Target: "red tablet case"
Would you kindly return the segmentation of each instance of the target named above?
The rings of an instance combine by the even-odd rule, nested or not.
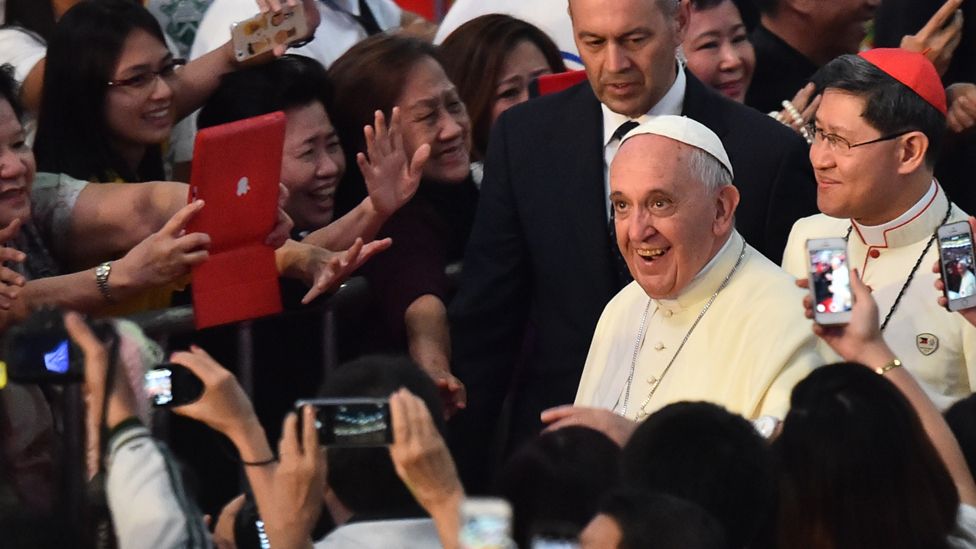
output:
[[[263,242],[276,223],[281,162],[285,128],[285,114],[277,112],[204,129],[197,133],[191,172],[190,200],[201,198],[206,204],[188,225],[186,231],[208,233],[211,239],[208,260],[194,268],[192,274],[192,290],[195,324],[198,329],[279,313],[282,309],[274,250]]]

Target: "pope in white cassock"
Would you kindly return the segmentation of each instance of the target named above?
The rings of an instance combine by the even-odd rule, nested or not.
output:
[[[862,280],[870,287],[880,310],[884,339],[939,407],[945,408],[976,390],[976,329],[962,317],[940,306],[933,286],[937,276],[931,269],[939,257],[934,231],[944,223],[966,220],[968,215],[950,201],[932,173],[946,125],[946,94],[935,68],[923,55],[898,49],[879,48],[856,55],[843,55],[824,66],[813,78],[822,97],[816,116],[810,156],[818,186],[818,208],[824,213],[796,221],[783,256],[783,268],[797,277],[806,278],[808,266],[804,243],[808,238],[847,237],[850,266],[859,270]]]
[[[622,443],[640,420],[670,402],[700,400],[714,402],[748,418],[770,415],[781,419],[788,409],[791,388],[821,363],[810,324],[797,304],[804,294],[787,274],[746,243],[733,227],[739,193],[732,183],[732,166],[719,138],[702,124],[685,117],[659,116],[636,127],[625,136],[610,169],[610,195],[618,246],[634,278],[604,309],[594,334],[574,405],[544,411],[542,420],[556,427],[577,423],[598,429]]]

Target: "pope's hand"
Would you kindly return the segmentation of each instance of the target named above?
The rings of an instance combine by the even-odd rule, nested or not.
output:
[[[548,424],[545,430],[547,432],[570,426],[580,426],[590,428],[599,431],[621,446],[625,445],[636,428],[637,423],[604,409],[569,405],[565,405],[548,409],[542,412],[541,417],[542,422]]]

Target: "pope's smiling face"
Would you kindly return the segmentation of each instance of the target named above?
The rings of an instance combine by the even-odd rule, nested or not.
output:
[[[626,140],[615,157],[610,172],[611,205],[614,209],[617,243],[633,277],[649,296],[656,299],[677,297],[719,250],[732,230],[733,213],[738,202],[738,192],[730,184],[715,190],[708,189],[691,168],[692,154],[705,154],[682,143],[657,135],[638,135]]]

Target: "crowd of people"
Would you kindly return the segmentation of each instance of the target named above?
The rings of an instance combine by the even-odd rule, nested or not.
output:
[[[971,186],[976,138],[976,16],[966,0],[806,0],[457,0],[439,25],[386,0],[0,0],[0,354],[0,450],[0,515],[5,547],[542,548],[775,549],[976,548],[976,307],[952,305],[976,292],[971,236],[943,248],[936,231],[952,222],[976,231],[976,195]],[[190,196],[195,135],[204,129],[278,112],[284,115],[283,145],[265,153],[281,163],[276,220],[262,244],[274,258],[286,312],[250,325],[255,379],[240,381],[232,325],[151,340],[126,316],[188,303],[193,271],[211,259],[211,237],[192,223],[212,206]],[[301,11],[305,32],[243,61],[231,27],[258,14],[292,17]],[[201,393],[168,409],[149,406],[145,373],[163,362],[197,380]],[[327,337],[322,314],[331,293],[350,277],[362,277],[369,292]],[[312,399],[368,399],[376,414],[353,417],[341,433]],[[70,373],[40,347],[63,327],[72,343]],[[808,246],[822,238],[842,243],[836,255]],[[23,375],[23,357],[37,355],[37,375]],[[324,369],[325,353],[342,358],[341,367]],[[820,315],[844,310],[842,322]]]

